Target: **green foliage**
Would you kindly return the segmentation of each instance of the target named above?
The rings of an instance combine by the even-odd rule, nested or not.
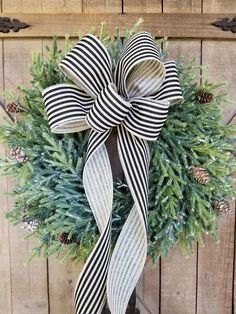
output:
[[[159,138],[156,142],[150,143],[151,155],[149,201],[149,227],[148,231],[149,253],[155,262],[160,255],[166,255],[173,246],[179,243],[184,254],[188,253],[194,241],[199,241],[203,245],[202,235],[209,232],[217,241],[217,218],[219,214],[212,206],[213,200],[233,198],[236,194],[232,187],[232,172],[235,168],[235,149],[233,145],[235,131],[235,127],[222,125],[221,121],[222,115],[220,107],[226,95],[216,94],[220,86],[205,82],[200,88],[197,83],[200,68],[193,63],[186,65],[179,59],[179,70],[184,99],[181,104],[172,106],[167,120]],[[68,80],[59,70],[58,63],[64,55],[58,47],[55,38],[52,47],[46,47],[47,55],[44,59],[40,54],[34,54],[31,69],[31,88],[20,87],[22,96],[20,101],[24,111],[14,124],[0,127],[0,140],[7,144],[9,148],[22,147],[29,161],[22,163],[16,162],[8,156],[1,162],[2,174],[15,175],[14,192],[15,204],[13,210],[5,215],[13,225],[19,224],[28,219],[35,220],[39,223],[38,228],[28,236],[35,237],[40,241],[38,247],[34,248],[31,258],[42,255],[47,257],[54,253],[64,259],[69,258],[77,263],[88,256],[99,235],[95,221],[85,196],[82,180],[82,176],[88,135],[87,131],[73,134],[57,135],[50,132],[41,95],[42,90],[48,86]],[[133,202],[126,184],[121,182],[114,183],[113,238],[114,243],[128,214]],[[100,37],[110,52],[114,67],[127,40],[136,30],[140,23],[139,21],[131,31],[127,31],[123,42],[118,28],[116,39],[111,38],[103,28]],[[189,167],[203,165],[209,172],[212,180],[206,185],[202,185],[194,179]],[[196,98],[196,94],[201,89],[215,93],[214,99],[210,104],[200,105]],[[68,233],[69,237],[75,236],[80,242],[66,245],[59,242],[59,236],[64,232]],[[72,45],[70,40],[66,38],[66,52]],[[9,94],[16,99],[19,97]]]

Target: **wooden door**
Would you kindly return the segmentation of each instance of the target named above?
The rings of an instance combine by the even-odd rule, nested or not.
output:
[[[208,21],[216,19],[218,13],[224,18],[236,11],[236,2],[232,0],[196,0],[192,1],[182,0],[47,0],[0,0],[1,16],[18,17],[22,20],[31,24],[30,28],[16,33],[0,34],[0,88],[15,91],[19,84],[29,84],[29,65],[31,61],[31,51],[39,51],[43,53],[43,46],[49,41],[52,34],[76,33],[79,28],[88,29],[101,20],[108,20],[109,27],[114,29],[116,23],[121,25],[130,24],[139,16],[143,16],[146,27],[157,35],[167,35],[171,37],[169,47],[173,57],[184,53],[189,60],[197,56],[198,62],[209,66],[209,77],[215,82],[229,80],[228,91],[231,99],[236,99],[236,34],[210,28]],[[172,250],[169,257],[160,259],[157,267],[153,268],[148,264],[140,279],[137,291],[138,307],[142,314],[233,314],[235,295],[235,213],[232,214],[221,218],[219,224],[221,242],[218,246],[206,234],[205,238],[206,246],[202,248],[195,244],[193,257],[185,258],[179,253],[178,247]],[[79,269],[70,263],[61,264],[55,259],[34,261],[30,266],[25,267],[24,263],[34,243],[23,239],[25,234],[19,227],[10,228],[8,222],[4,217],[4,212],[9,211],[13,204],[11,199],[3,193],[11,190],[11,179],[1,177],[0,181],[1,185],[0,237],[1,241],[0,248],[0,314],[73,314],[73,290]],[[235,115],[235,107],[231,105],[223,105],[225,124]],[[0,153],[5,154],[5,147],[1,146]],[[174,13],[186,13],[185,18]],[[236,204],[232,201],[232,208]]]

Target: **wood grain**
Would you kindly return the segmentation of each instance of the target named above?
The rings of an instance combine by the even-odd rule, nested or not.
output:
[[[82,0],[2,0],[2,4],[3,12],[6,13],[18,12],[29,13],[39,13],[43,12],[48,13],[69,13],[69,12],[73,13],[77,13],[82,11]]]
[[[207,0],[203,1],[203,12],[212,13],[218,13],[231,14],[232,12],[236,12],[236,1],[232,0]]]
[[[3,98],[2,95],[4,88],[4,82],[3,78],[4,74],[3,61],[4,56],[3,53],[3,40],[0,40],[0,57],[1,55],[0,60],[0,101],[3,102]]]
[[[121,13],[122,11],[122,0],[83,0],[83,13]],[[118,25],[114,23],[114,26]],[[93,26],[92,24],[90,27]]]
[[[161,261],[161,313],[170,314],[174,313],[177,314],[191,314],[195,313],[196,301],[196,278],[197,262],[197,246],[195,243],[193,247],[194,254],[188,258],[184,257],[178,248],[172,249],[168,257],[169,258],[162,258]]]
[[[41,0],[42,6],[42,12],[45,13],[69,13],[78,13],[82,12],[82,0]]]
[[[0,185],[1,189],[0,194],[0,239],[2,239],[0,247],[0,261],[1,259],[0,268],[0,308],[2,312],[7,314],[11,312],[12,308],[11,301],[11,269],[10,256],[9,251],[10,253],[9,238],[9,231],[8,221],[5,217],[5,215],[8,211],[8,198],[6,194],[8,191],[8,178],[0,175]],[[3,90],[3,73],[4,75],[3,66],[3,58],[0,58],[0,94]],[[0,158],[4,158],[7,152],[6,147],[2,144],[0,144]],[[0,116],[1,114],[0,121],[0,125],[7,123],[4,116],[1,111]],[[0,40],[0,56],[4,57],[3,56],[3,44]]]
[[[197,261],[197,244],[195,243],[193,247],[193,254],[186,258],[181,254],[178,245],[176,249],[171,250],[169,257],[165,258],[161,258],[161,313],[170,314],[191,314],[195,313],[196,301],[196,289],[197,281],[196,283]],[[172,59],[182,56],[186,63],[191,61],[196,57],[196,62],[200,63],[201,55],[201,44],[200,40],[170,40],[168,46],[169,58]]]
[[[209,313],[210,310],[217,314],[223,313],[227,314],[232,312],[233,285],[234,241],[234,226],[235,211],[230,216],[222,217],[219,222],[219,236],[221,243],[217,246],[210,237],[205,236],[206,245],[204,249],[199,250],[198,290],[198,309],[197,313],[202,314]],[[235,43],[231,43],[222,41],[220,46],[217,41],[203,41],[202,48],[202,63],[208,65],[208,73],[209,79],[213,82],[221,82],[227,80],[230,84],[227,90],[231,99],[235,99],[236,94],[235,89],[236,85],[235,72],[235,68],[231,66],[235,61]],[[222,104],[222,110],[224,114],[222,124],[230,119],[235,112],[235,105]]]
[[[11,13],[8,17],[16,18],[32,26],[18,32],[12,32],[5,34],[0,32],[0,37],[5,38],[11,38],[22,37],[24,38],[31,37],[41,38],[50,37],[56,34],[58,37],[64,37],[66,33],[72,36],[77,36],[78,31],[87,32],[93,27],[98,29],[103,21],[107,24],[107,29],[111,34],[115,35],[115,26],[119,25],[121,29],[129,28],[140,18],[140,14],[136,13],[120,14],[113,13],[95,14],[74,14],[70,13],[66,14],[27,14]],[[236,34],[229,31],[223,31],[219,28],[211,25],[212,22],[219,20],[226,16],[223,14],[199,14],[161,13],[143,13],[141,15],[144,21],[142,27],[144,30],[151,32],[154,36],[159,37],[167,36],[171,38],[206,38],[227,39],[236,40]],[[226,15],[231,18],[235,15]],[[0,16],[5,16],[6,14],[1,13]]]
[[[50,314],[73,314],[73,293],[76,281],[81,268],[78,266],[76,266],[69,262],[61,263],[59,258],[53,257],[48,258],[48,292],[49,298]],[[58,41],[58,46],[63,52],[65,48],[65,41],[62,39]],[[43,40],[43,47],[47,46],[51,47],[52,43],[52,40]],[[43,56],[46,57],[47,53],[45,49],[43,49]]]
[[[234,206],[235,216],[234,233],[234,276],[233,281],[234,279],[233,286],[233,299],[232,301],[234,309],[233,307],[234,312],[235,311],[236,303],[236,201],[234,201]],[[236,173],[234,173],[234,178],[236,177]],[[234,122],[236,123],[236,118]],[[236,185],[235,188],[236,190]]]
[[[34,262],[29,266],[25,268],[24,264],[31,251],[32,246],[36,246],[34,242],[24,240],[25,232],[19,227],[9,228],[10,244],[11,275],[12,303],[12,314],[48,314],[47,285],[47,272],[45,260],[38,260]],[[31,50],[37,51],[37,50],[41,51],[42,47],[41,40],[27,40],[23,41],[19,40],[6,40],[4,43],[4,77],[6,89],[15,92],[18,84],[29,84],[29,65],[31,62]],[[13,206],[13,199],[9,198],[9,210],[11,210]],[[13,188],[10,180],[9,185],[9,192]]]
[[[151,260],[148,256],[147,261],[147,263],[144,270],[143,275],[142,285],[143,293],[143,303],[150,313],[154,314],[158,314],[160,305],[160,260],[156,266],[153,265]]]
[[[49,259],[49,269],[48,267],[49,275],[49,284],[50,306],[50,314],[72,314],[73,312],[74,302],[73,295],[76,282],[78,276],[80,271],[81,267],[75,265],[71,262],[66,262],[62,264],[57,258],[51,257]]]
[[[125,0],[123,1],[124,5],[124,13],[139,13],[141,17],[143,13],[157,13],[162,12],[162,1],[160,0]]]
[[[206,244],[204,248],[199,249],[198,289],[197,313],[202,314],[207,314],[211,313],[218,314],[229,314],[233,313],[232,303],[233,271],[234,240],[234,221],[235,213],[230,214],[221,218],[218,225],[220,238],[221,242],[218,246],[213,240],[206,236],[204,238]],[[230,202],[233,207],[235,202]]]
[[[198,304],[197,313],[202,314],[208,313],[212,311],[217,314],[220,313],[234,313],[233,296],[233,274],[236,274],[233,270],[234,266],[235,224],[235,210],[231,215],[222,218],[219,222],[219,230],[220,244],[216,247],[214,242],[206,236],[206,245],[205,249],[199,251],[198,291]],[[224,41],[220,45],[215,41],[206,41],[204,40],[202,44],[202,58],[203,64],[207,64],[209,67],[208,73],[211,80],[217,82],[227,80],[230,84],[227,90],[231,99],[235,99],[235,88],[236,84],[235,73],[235,67],[233,65],[235,61],[235,44]],[[203,12],[212,13],[219,13],[226,14],[235,11],[236,7],[235,1],[226,0],[210,0],[203,2]],[[222,104],[222,110],[224,115],[222,123],[225,123],[230,120],[235,112],[234,105]],[[234,209],[235,202],[233,200],[231,203]]]
[[[201,13],[201,5],[202,1],[200,0],[190,0],[192,1],[186,0],[180,0],[182,1],[176,0],[164,0],[163,3],[163,12],[168,13]]]
[[[219,46],[218,41],[205,41],[204,39],[202,46],[202,58],[203,64],[208,67],[204,72],[205,75],[208,76],[211,81],[217,83],[224,82],[228,81],[228,86],[223,90],[226,90],[228,94],[229,99],[232,103],[231,104],[227,103],[222,104],[223,120],[222,122],[225,123],[229,120],[236,111],[235,103],[236,95],[236,67],[234,66],[236,61],[236,42],[222,41]]]
[[[0,227],[1,225],[0,232],[0,236],[2,240],[0,247],[0,257],[1,255],[0,272],[1,279],[0,284],[0,307],[2,312],[7,314],[11,313],[12,309],[11,298],[11,267],[9,250],[10,246],[9,245],[9,241],[8,222],[5,217],[5,214],[8,210],[8,198],[6,194],[4,194],[8,192],[8,179],[5,177],[0,177],[0,184],[1,188],[0,197]],[[6,148],[1,143],[0,148],[0,157],[3,158],[6,154]]]

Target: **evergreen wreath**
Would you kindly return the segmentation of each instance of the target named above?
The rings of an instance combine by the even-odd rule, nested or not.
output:
[[[63,259],[71,259],[76,263],[88,257],[99,236],[97,226],[84,193],[82,174],[89,131],[62,135],[53,134],[49,128],[42,97],[42,90],[54,84],[68,82],[67,78],[60,72],[58,65],[65,54],[58,47],[55,38],[52,47],[46,47],[47,56],[43,58],[40,54],[34,54],[30,71],[32,78],[30,88],[20,86],[21,96],[16,96],[7,92],[5,109],[12,121],[0,127],[0,140],[9,147],[9,155],[1,161],[2,174],[15,176],[13,196],[15,200],[14,208],[5,215],[13,225],[22,224],[23,228],[30,232],[27,237],[36,237],[40,244],[34,248],[30,258],[42,256],[47,257],[55,253]],[[151,161],[149,181],[148,252],[155,262],[159,256],[165,256],[173,246],[179,243],[183,253],[188,255],[194,241],[199,241],[200,245],[204,245],[202,235],[209,232],[215,240],[219,240],[217,232],[217,218],[223,212],[229,212],[230,208],[228,200],[236,196],[232,184],[232,173],[235,169],[235,158],[236,152],[234,144],[235,125],[222,125],[221,105],[227,96],[219,91],[222,85],[211,84],[202,78],[202,86],[198,85],[200,68],[194,62],[185,65],[181,59],[177,61],[180,81],[184,99],[180,104],[171,106],[167,119],[158,140],[149,144],[151,149]],[[114,192],[112,230],[114,244],[132,206],[132,198],[125,182],[117,181],[114,185]],[[116,38],[111,37],[102,26],[100,33],[100,39],[109,51],[114,67],[127,41],[137,30],[139,22],[130,30],[126,30],[122,39],[118,28]],[[73,45],[72,41],[66,38],[66,53]],[[163,47],[164,40],[157,40],[157,46]],[[167,57],[167,52],[162,48],[161,53]]]

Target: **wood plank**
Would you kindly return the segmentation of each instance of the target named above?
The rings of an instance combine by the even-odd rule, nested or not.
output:
[[[219,13],[231,14],[232,12],[236,12],[236,2],[233,0],[206,0],[208,1],[203,1],[203,12],[210,13]]]
[[[170,314],[174,313],[177,314],[195,314],[196,298],[196,285],[197,257],[197,243],[195,243],[193,247],[193,252],[194,254],[186,258],[180,253],[179,247],[172,249],[168,257],[166,258],[161,258],[161,313]],[[192,59],[197,58],[196,62],[200,63],[201,44],[200,40],[170,40],[168,43],[169,58],[174,59],[183,55],[185,62],[190,62]]]
[[[211,313],[218,314],[229,314],[233,313],[232,302],[233,273],[234,249],[234,226],[235,212],[232,213],[221,218],[218,225],[221,242],[218,246],[213,240],[206,236],[204,240],[206,244],[205,248],[200,248],[199,253],[198,287],[198,292],[197,313],[202,314],[207,314]],[[235,202],[230,202],[233,207]]]
[[[0,185],[1,189],[0,196],[0,238],[3,239],[0,246],[0,255],[1,259],[0,268],[0,279],[1,277],[0,286],[0,308],[3,313],[10,314],[12,309],[11,302],[11,275],[10,266],[9,243],[8,221],[5,217],[5,214],[8,210],[8,198],[6,194],[8,191],[8,181],[6,177],[0,176]],[[0,60],[0,93],[3,89],[3,59],[2,57]],[[0,143],[0,157],[3,158],[6,154],[6,147]],[[0,54],[3,58],[3,56],[2,41],[0,41]],[[6,123],[1,116],[0,120],[1,124]]]
[[[71,262],[66,262],[61,264],[57,258],[51,257],[49,259],[49,284],[50,306],[50,314],[72,314],[74,306],[74,300],[73,295],[76,282],[77,278],[78,278],[81,267],[75,265]]]
[[[83,13],[121,13],[122,11],[122,0],[83,0]],[[116,26],[116,24],[113,25]],[[92,26],[91,24],[90,28]]]
[[[222,82],[227,81],[229,85],[227,88],[228,95],[230,100],[232,101],[236,99],[236,69],[235,65],[236,55],[236,42],[222,41],[220,42],[211,40],[213,41],[203,41],[202,47],[203,53],[202,58],[203,64],[208,66],[208,68],[205,72],[205,76],[206,74],[212,82],[218,83]],[[227,104],[222,104],[223,118],[223,123],[226,123],[236,112],[235,104],[229,104],[225,103]]]
[[[0,62],[0,101],[3,102],[3,98],[2,95],[4,88],[4,84],[3,77],[4,73],[3,62],[3,40],[0,40],[0,57],[1,55]]]
[[[55,34],[60,37],[64,37],[66,33],[73,37],[77,37],[78,30],[85,32],[89,31],[93,26],[99,29],[101,22],[105,22],[108,30],[111,34],[115,35],[115,26],[119,25],[122,29],[129,28],[139,19],[140,15],[136,13],[120,14],[111,13],[99,14],[74,14],[70,13],[66,14],[27,14],[13,13],[8,16],[16,18],[32,26],[17,32],[10,32],[6,34],[0,33],[0,37],[7,38],[24,37],[22,38],[33,37],[41,38],[53,36]],[[144,21],[142,28],[151,32],[154,36],[159,37],[167,36],[171,38],[197,38],[236,39],[236,34],[229,31],[223,31],[219,28],[211,25],[212,22],[219,20],[225,17],[225,14],[194,14],[186,13],[182,14],[176,13],[143,13],[142,17]],[[233,18],[233,14],[227,15],[229,18]],[[1,13],[0,16],[5,16],[6,14]]]
[[[6,13],[15,12],[22,12],[22,1],[20,0],[2,0],[2,12]]]
[[[42,12],[45,13],[57,13],[55,12],[62,13],[80,13],[82,10],[82,0],[41,0],[42,4]]]
[[[199,250],[198,292],[198,296],[197,313],[202,314],[208,313],[212,311],[217,314],[224,313],[232,313],[233,283],[234,251],[234,229],[235,211],[231,215],[222,217],[219,222],[219,230],[220,244],[216,246],[213,240],[206,236],[205,238],[206,248]],[[235,90],[236,84],[235,73],[235,69],[232,65],[235,60],[235,43],[224,41],[219,45],[217,41],[203,41],[202,50],[202,57],[203,63],[209,66],[208,72],[209,79],[214,82],[221,82],[227,80],[230,84],[227,90],[231,99],[235,99],[236,94]],[[234,105],[222,104],[222,110],[224,115],[222,123],[224,123],[230,119],[235,112]],[[231,201],[231,204],[234,208],[234,201]]]
[[[29,266],[25,267],[24,263],[30,253],[32,247],[36,243],[23,239],[26,234],[19,226],[9,228],[10,242],[11,276],[12,278],[12,314],[48,314],[47,278],[47,270],[45,260],[36,260]],[[17,84],[29,84],[29,73],[28,68],[31,61],[31,50],[37,50],[41,51],[42,47],[41,40],[25,40],[23,41],[14,39],[16,40],[4,40],[4,63],[5,85],[6,89],[10,89],[15,92]],[[12,208],[14,200],[10,197],[9,204],[9,209]],[[9,190],[13,189],[10,180],[9,185]]]
[[[66,262],[62,264],[58,258],[52,256],[48,260],[48,278],[49,286],[48,288],[49,296],[50,314],[69,314],[73,313],[73,309],[74,305],[73,300],[73,294],[77,278],[80,271],[80,267],[76,266],[69,262]],[[64,39],[58,40],[58,46],[63,52],[65,48],[65,43]],[[51,48],[52,40],[43,40],[43,48],[47,45]],[[44,48],[43,55],[46,56],[46,52]]]
[[[182,56],[184,57],[185,62],[191,62],[194,58],[198,64],[200,64],[201,55],[201,41],[199,40],[191,39],[193,40],[182,39],[184,40],[173,39],[169,39],[167,43],[167,48],[169,53],[169,57],[167,58],[174,59],[175,59]]]
[[[188,258],[184,257],[178,248],[172,249],[169,254],[168,258],[162,258],[161,261],[161,313],[170,314],[194,314],[196,305],[196,280],[197,250],[197,246],[195,243],[193,248],[194,254]]]
[[[163,12],[168,13],[201,13],[201,4],[202,0],[190,0],[192,1],[186,0],[180,0],[182,1],[176,0],[164,0],[163,3]]]
[[[154,266],[150,258],[148,258],[147,261],[143,274],[143,296],[142,300],[146,310],[148,313],[157,314],[159,313],[160,301],[159,297],[160,295],[160,259],[159,261],[157,265],[158,266]],[[142,310],[141,313],[143,313]]]
[[[0,184],[1,188],[0,197],[0,209],[1,207],[0,216],[0,234],[2,241],[0,248],[1,263],[0,264],[0,274],[1,278],[0,285],[0,306],[2,313],[10,314],[12,310],[11,297],[11,269],[10,271],[11,266],[9,252],[9,243],[8,222],[6,218],[5,219],[5,214],[8,210],[8,198],[6,194],[4,194],[8,192],[8,181],[6,177],[0,177]],[[6,148],[1,143],[0,148],[0,157],[3,158],[6,154]]]
[[[233,272],[235,276],[234,263],[234,259],[235,243],[235,210],[231,216],[232,217],[224,217],[219,223],[219,234],[221,242],[217,250],[213,250],[212,240],[208,239],[204,251],[200,251],[199,260],[199,277],[198,294],[199,298],[198,303],[198,313],[207,313],[210,309],[216,313],[230,313],[234,312],[233,303]],[[202,49],[203,53],[203,63],[209,65],[209,75],[212,80],[216,82],[227,80],[230,84],[227,90],[231,99],[235,99],[235,87],[236,83],[235,76],[235,70],[233,66],[235,59],[233,59],[235,47],[234,43],[230,43],[225,41],[220,45],[213,41],[203,41]],[[211,0],[203,2],[203,12],[212,13],[217,13],[226,14],[231,12],[235,12],[236,6],[235,1],[227,0]],[[233,106],[222,104],[222,108],[224,116],[223,123],[230,121],[235,113]],[[217,59],[220,54],[219,61],[215,60],[216,54],[214,49],[217,49]],[[230,204],[235,208],[235,203],[233,200]]]
[[[233,301],[232,299],[233,306],[233,310],[235,314],[236,302],[236,214],[235,215],[235,224],[234,228],[235,226],[234,235],[234,277],[233,294]],[[236,213],[236,200],[234,203],[234,207],[235,213]],[[236,171],[234,174],[234,177],[236,177]],[[234,188],[236,189],[236,184],[234,184]]]
[[[40,13],[41,11],[41,1],[39,0],[2,0],[2,12],[7,13],[15,12],[28,13]]]
[[[143,13],[157,13],[162,12],[162,1],[160,0],[124,0],[123,9],[125,14],[126,13],[139,13],[141,17]]]
[[[80,13],[82,9],[82,0],[19,0],[2,0],[3,13],[8,13],[16,12],[27,13],[39,13],[43,12],[48,13]]]

